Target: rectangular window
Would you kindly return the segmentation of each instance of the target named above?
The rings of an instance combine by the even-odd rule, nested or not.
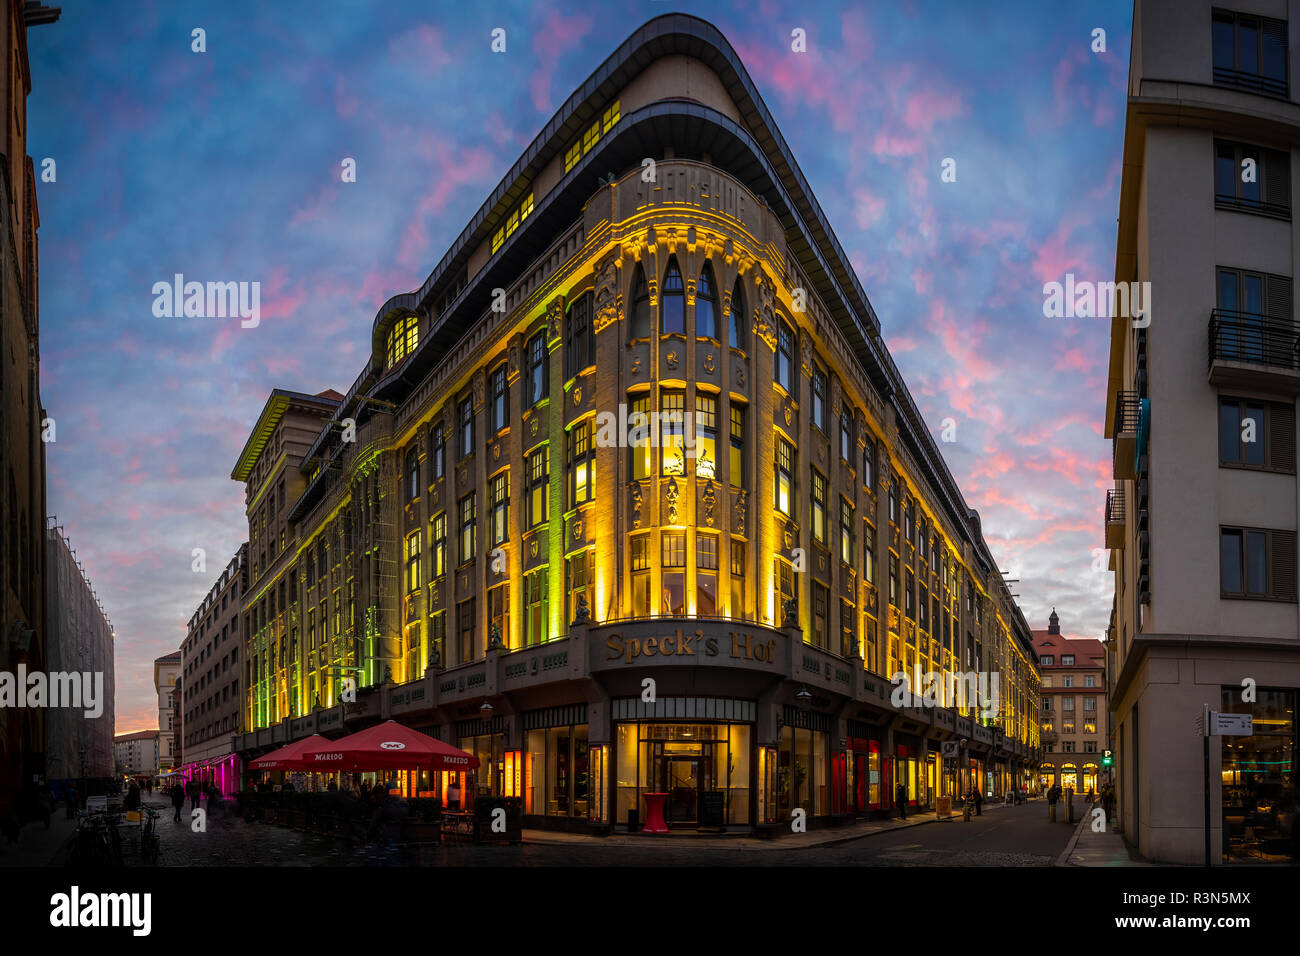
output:
[[[473,401],[472,396],[467,396],[458,404],[458,433],[459,437],[458,454],[458,460],[462,460],[469,456],[474,450],[474,424]]]
[[[773,583],[775,602],[775,625],[780,626],[785,619],[785,612],[786,602],[794,600],[794,573],[792,564],[779,556],[774,558],[773,575]]]
[[[852,453],[853,431],[853,413],[846,407],[841,414],[840,427],[840,439],[841,459],[851,467],[854,460]]]
[[[418,529],[405,539],[406,583],[407,594],[420,590],[420,533]]]
[[[1222,528],[1221,533],[1221,596],[1232,599],[1255,599],[1294,602],[1297,596],[1296,549],[1296,532],[1262,529]]]
[[[570,508],[591,501],[594,496],[594,452],[590,438],[590,418],[572,427],[566,436],[568,448],[569,470],[570,479],[569,486]]]
[[[568,310],[565,321],[565,379],[571,379],[595,363],[595,340],[591,317],[594,295],[589,291],[575,300]]]
[[[530,645],[543,643],[548,640],[548,569],[544,567],[526,575],[524,579],[524,645]]]
[[[446,512],[441,512],[432,519],[432,561],[431,574],[434,579],[442,577],[446,570]]]
[[[606,108],[602,116],[602,133],[606,133],[620,120],[620,110],[621,104],[620,100],[615,100],[610,106]]]
[[[493,635],[500,642],[501,648],[510,649],[510,614],[509,584],[505,583],[488,589],[489,619],[489,646]]]
[[[509,536],[509,473],[507,469],[489,480],[490,510],[490,531],[491,545],[495,547],[507,541]]]
[[[904,609],[906,617],[910,620],[916,620],[915,593],[915,577],[913,571],[909,568],[905,568],[905,575]]]
[[[695,437],[695,471],[698,478],[716,478],[717,432],[717,398],[711,395],[696,393]]]
[[[730,543],[730,599],[729,614],[734,618],[748,619],[748,613],[745,589],[746,565],[746,542],[733,539]]]
[[[891,553],[889,560],[889,604],[896,608],[899,608],[899,561],[897,556]]]
[[[545,327],[529,340],[527,347],[528,365],[528,403],[531,408],[546,397],[548,391],[547,372],[546,332]]]
[[[685,425],[684,408],[685,396],[683,391],[662,390],[660,397],[661,405],[660,418],[662,458],[662,474],[667,475],[680,476],[685,474],[685,460],[684,429]]]
[[[814,467],[811,471],[811,504],[812,534],[814,541],[824,546],[826,542],[826,498],[827,490],[825,478]]]
[[[459,563],[463,564],[473,559],[476,553],[476,492],[473,492],[461,499],[459,504],[460,518],[460,535],[458,559]]]
[[[715,617],[719,612],[717,596],[718,538],[714,535],[697,532],[696,541],[696,589],[697,593],[696,614],[702,617]]]
[[[526,488],[526,520],[528,528],[533,528],[545,522],[548,516],[549,488],[549,447],[544,445],[528,455],[526,462],[527,473]]]
[[[645,617],[651,613],[650,590],[650,572],[651,566],[649,546],[650,537],[647,533],[631,537],[631,562],[633,601],[633,615],[639,617]]]
[[[491,251],[494,253],[499,250],[503,243],[505,235],[504,227],[496,230],[493,235],[491,245]]]
[[[458,627],[458,650],[459,656],[458,663],[466,663],[474,660],[478,652],[475,639],[475,600],[471,598],[457,605]]]
[[[854,507],[847,499],[841,498],[840,517],[841,562],[851,568],[854,564],[855,549],[854,530]]]
[[[1219,433],[1220,465],[1295,473],[1295,404],[1223,398],[1220,402]]]
[[[775,510],[788,517],[794,517],[794,482],[795,450],[789,442],[778,436],[776,440],[775,471]]]
[[[812,371],[812,424],[824,433],[828,432],[827,423],[827,375],[821,368],[814,363]]]
[[[430,432],[431,464],[430,482],[437,481],[445,476],[445,439],[440,421],[433,425]]]
[[[1212,14],[1213,80],[1215,84],[1283,98],[1288,95],[1287,45],[1287,21],[1215,9]]]
[[[414,446],[407,451],[406,464],[407,477],[406,486],[406,501],[410,502],[420,496],[420,469],[418,449]]]
[[[580,142],[576,142],[566,151],[564,167],[566,173],[576,165],[582,154]]]
[[[788,393],[792,393],[793,383],[794,353],[794,331],[783,321],[779,321],[778,346],[774,359],[775,363],[774,374],[776,383],[782,387]]]
[[[864,538],[864,556],[863,579],[870,584],[875,585],[876,579],[875,544],[875,527],[868,522],[865,527]]]
[[[600,123],[596,122],[585,131],[583,138],[583,151],[584,155],[592,149],[599,140],[601,134]]]
[[[746,406],[733,402],[730,407],[730,437],[729,482],[732,488],[741,488],[746,487],[744,450],[745,436],[745,422]]]
[[[686,537],[684,531],[663,531],[662,536],[662,545],[661,560],[662,565],[664,613],[670,616],[680,617],[686,614],[685,597]]]
[[[1217,207],[1266,214],[1281,218],[1290,218],[1290,152],[1231,142],[1215,141],[1215,201]]]
[[[650,393],[644,392],[631,397],[628,420],[629,437],[630,470],[633,479],[645,479],[651,476],[653,469],[653,444],[651,440],[651,404]]]
[[[875,460],[876,452],[874,440],[869,437],[863,449],[862,464],[862,480],[864,487],[874,492],[875,474]]]
[[[593,612],[593,593],[590,589],[593,581],[592,566],[594,559],[594,552],[587,550],[569,556],[566,561],[567,620],[572,623],[576,618],[580,598],[586,600],[589,613]]]
[[[897,480],[892,480],[889,488],[888,511],[889,520],[893,525],[897,525],[898,521],[898,484]]]
[[[828,614],[829,592],[826,586],[814,581],[812,587],[813,612],[812,617],[813,629],[811,637],[811,643],[820,648],[828,648]]]
[[[507,380],[507,365],[503,363],[489,374],[492,417],[492,432],[495,436],[508,425],[509,404]]]

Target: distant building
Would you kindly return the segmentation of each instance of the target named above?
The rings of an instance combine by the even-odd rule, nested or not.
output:
[[[225,793],[238,788],[241,761],[232,748],[233,735],[242,730],[242,681],[241,648],[244,639],[241,601],[248,579],[248,543],[238,549],[191,618],[182,649],[182,693],[177,697],[175,725],[177,734],[177,765],[188,777],[217,784]]]
[[[154,661],[154,683],[158,698],[159,733],[158,758],[156,772],[161,773],[171,770],[175,765],[174,740],[174,694],[180,691],[178,684],[181,671],[181,651],[177,650]]]
[[[61,527],[51,519],[46,532],[45,571],[47,643],[47,664],[49,672],[100,675],[102,686],[99,717],[86,717],[88,706],[52,708],[46,712],[47,778],[57,788],[61,781],[83,777],[108,777],[114,774],[113,734],[114,728],[114,633],[105,613]]]
[[[116,736],[113,741],[115,766],[116,772],[132,775],[154,775],[158,772],[160,731],[156,730],[147,730]]]
[[[1108,778],[1102,763],[1103,752],[1108,748],[1108,714],[1106,690],[1106,646],[1094,639],[1068,639],[1061,635],[1058,616],[1053,608],[1047,630],[1033,630],[1034,649],[1039,658],[1042,701],[1040,736],[1044,753],[1038,771],[1040,787],[1045,790],[1055,784],[1080,794],[1098,790]]]

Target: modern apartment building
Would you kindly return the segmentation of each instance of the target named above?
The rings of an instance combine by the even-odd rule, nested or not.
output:
[[[158,741],[158,773],[166,772],[174,768],[176,760],[174,733],[174,695],[182,691],[178,683],[181,671],[181,651],[178,650],[154,660],[154,684],[158,699],[158,716],[159,720]]]
[[[1033,641],[1041,676],[1042,705],[1040,735],[1044,757],[1037,771],[1041,790],[1058,785],[1081,796],[1091,791],[1098,792],[1109,776],[1102,762],[1104,752],[1109,749],[1106,686],[1106,648],[1100,641],[1083,638],[1066,638],[1061,634],[1058,614],[1053,607],[1047,629],[1033,631]]]
[[[1299,256],[1291,191],[1300,136],[1300,103],[1291,79],[1300,67],[1289,33],[1300,20],[1300,4],[1283,0],[1136,0],[1114,282],[1149,282],[1151,306],[1146,317],[1112,319],[1105,434],[1113,440],[1115,488],[1108,496],[1104,521],[1115,583],[1111,696],[1122,830],[1144,856],[1160,862],[1199,864],[1206,858],[1201,737],[1195,728],[1205,709],[1253,714],[1253,736],[1211,738],[1210,860],[1294,860],[1297,689],[1300,685],[1300,630],[1297,580],[1296,396],[1300,391],[1300,335],[1292,290]]]
[[[115,736],[113,744],[116,772],[135,776],[153,776],[159,773],[159,746],[160,732],[156,730],[147,730]]]
[[[1029,629],[881,338],[879,320],[739,56],[712,25],[673,14],[644,24],[577,89],[511,168],[419,290],[392,297],[374,315],[368,360],[345,394],[273,391],[231,475],[244,484],[250,525],[246,727],[238,748],[247,758],[315,732],[333,737],[393,717],[479,757],[469,790],[521,797],[533,824],[612,827],[646,811],[643,794],[666,792],[669,825],[771,825],[803,808],[811,819],[890,811],[899,782],[912,806],[978,785],[995,794],[1034,778],[1040,693]],[[997,677],[980,702],[957,699],[958,675]],[[443,791],[451,774],[401,778],[410,792]],[[891,676],[902,673],[917,697],[895,706]],[[957,757],[941,758],[944,741],[957,742]]]
[[[45,476],[44,414],[39,391],[39,335],[36,177],[32,160],[26,153],[27,127],[26,102],[32,86],[27,47],[27,27],[56,21],[60,10],[24,0],[7,0],[0,15],[0,48],[4,48],[6,67],[0,79],[0,103],[3,107],[5,138],[0,163],[0,540],[0,671],[14,673],[21,664],[31,671],[45,671],[47,647],[44,618]],[[20,793],[45,777],[46,712],[37,708],[0,708],[0,816],[4,816],[22,800]]]
[[[190,619],[186,638],[181,647],[182,667],[179,720],[173,721],[181,743],[175,765],[190,778],[220,786],[225,793],[237,788],[240,777],[239,760],[232,750],[232,737],[243,729],[242,716],[244,712],[242,652],[246,636],[243,629],[242,599],[248,583],[248,543],[243,543]]]
[[[51,517],[46,532],[44,585],[46,589],[47,657],[49,671],[54,674],[89,674],[101,684],[102,691],[96,703],[98,717],[85,716],[90,706],[51,708],[46,715],[47,778],[58,793],[65,782],[85,777],[104,778],[114,774],[114,630],[61,526]]]

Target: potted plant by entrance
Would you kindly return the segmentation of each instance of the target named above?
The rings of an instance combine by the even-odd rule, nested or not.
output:
[[[474,808],[474,842],[479,843],[522,843],[522,799],[515,797],[480,796],[475,799]]]
[[[435,843],[440,841],[442,806],[439,798],[413,798],[408,800],[408,813],[402,822],[400,838],[402,843],[418,844]]]

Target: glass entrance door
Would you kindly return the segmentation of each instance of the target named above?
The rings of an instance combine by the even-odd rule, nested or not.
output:
[[[701,760],[697,758],[669,758],[665,760],[666,782],[665,790],[669,794],[666,806],[666,820],[669,826],[698,825],[698,807],[701,779]]]

